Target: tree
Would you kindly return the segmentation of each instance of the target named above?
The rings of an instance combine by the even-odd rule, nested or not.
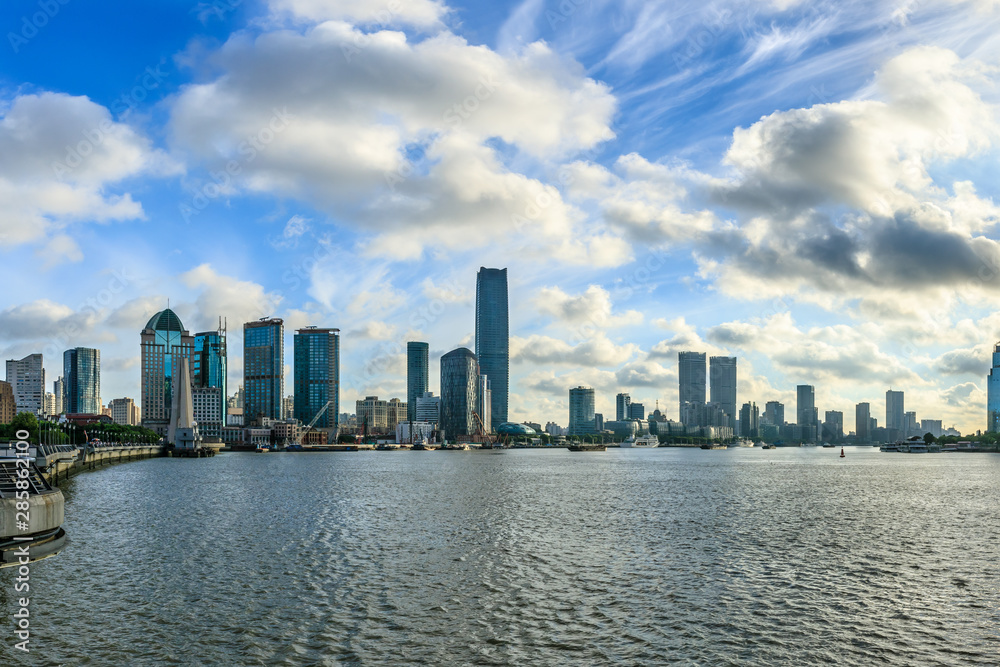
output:
[[[928,444],[932,444],[936,442],[937,438],[932,434],[929,432],[923,436],[924,441]]]
[[[10,424],[15,434],[20,430],[24,430],[33,435],[37,435],[38,423],[36,416],[32,413],[26,412],[21,412],[16,415]]]

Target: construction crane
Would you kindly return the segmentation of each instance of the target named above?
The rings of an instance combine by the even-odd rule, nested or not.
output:
[[[319,417],[325,413],[325,412],[333,402],[333,400],[329,400],[313,418],[308,425],[304,428],[295,444],[299,447],[306,434],[314,425],[318,421]]]
[[[479,432],[475,435],[481,435],[484,441],[483,446],[485,448],[490,448],[494,446],[494,441],[491,434],[489,434],[481,418],[477,412],[473,411],[472,413],[476,420],[479,426]],[[489,444],[489,447],[485,446]]]

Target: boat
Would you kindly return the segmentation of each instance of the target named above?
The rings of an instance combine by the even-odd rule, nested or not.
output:
[[[376,446],[376,450],[383,451],[392,451],[400,449],[400,445],[396,443],[381,443]]]
[[[659,447],[659,440],[656,435],[648,434],[638,438],[631,436],[620,443],[620,448],[654,448]]]
[[[763,441],[759,441],[753,446],[758,447],[762,447],[766,446],[764,442]]]
[[[443,451],[466,451],[470,450],[470,446],[466,443],[452,443],[444,445],[440,448]]]
[[[765,449],[775,449],[778,447],[774,444],[765,444],[760,448]]]
[[[729,445],[730,448],[745,447],[753,447],[754,445],[753,441],[742,437],[739,441],[734,442]]]
[[[835,448],[835,445],[827,442],[823,442],[821,446],[824,448]]]
[[[701,449],[709,450],[728,449],[728,446],[724,444],[714,443],[707,443],[700,446]]]
[[[271,451],[268,447],[264,446],[259,446],[254,450],[259,453],[269,452]]]
[[[602,444],[580,443],[573,443],[568,446],[568,450],[572,452],[606,451],[606,445]]]

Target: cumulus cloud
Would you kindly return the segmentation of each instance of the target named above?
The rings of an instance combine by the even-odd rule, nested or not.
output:
[[[218,273],[211,265],[206,263],[185,272],[178,277],[188,288],[201,290],[194,302],[195,309],[192,321],[184,323],[192,332],[215,328],[219,316],[224,316],[239,322],[247,322],[264,317],[276,316],[283,299],[280,294],[266,291],[260,284]]]
[[[276,17],[288,17],[309,22],[323,22],[329,20],[344,20],[363,25],[374,24],[381,26],[409,25],[422,28],[438,26],[448,10],[444,3],[435,0],[270,0],[269,5]]]
[[[576,295],[570,295],[558,287],[545,287],[540,290],[534,301],[540,312],[553,318],[562,323],[573,325],[589,325],[596,328],[609,328],[638,325],[644,321],[643,313],[632,309],[620,314],[612,314],[613,306],[610,293],[600,286],[591,285],[583,292]]]
[[[511,359],[513,363],[534,364],[556,364],[590,368],[619,366],[637,354],[639,350],[638,346],[633,344],[617,345],[605,336],[600,334],[572,346],[563,340],[541,335],[534,335],[524,338],[511,336]]]

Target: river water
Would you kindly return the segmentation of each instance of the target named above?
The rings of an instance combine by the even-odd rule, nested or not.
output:
[[[0,649],[0,664],[50,665],[397,665],[604,665],[610,664],[807,665],[997,665],[1000,652],[1000,457],[987,454],[881,454],[877,449],[847,447],[844,460],[838,448],[694,450],[670,448],[579,453],[562,450],[488,452],[225,453],[212,459],[150,459],[83,474],[66,483],[66,528],[73,542],[63,553],[31,567],[31,655],[16,653],[10,622]],[[0,600],[8,620],[14,611],[13,571],[0,573]]]

